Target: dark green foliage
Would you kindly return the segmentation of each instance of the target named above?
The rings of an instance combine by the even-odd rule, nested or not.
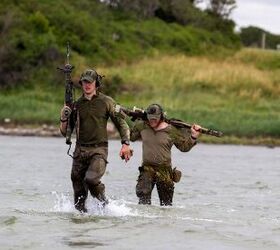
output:
[[[0,87],[11,87],[18,84],[34,82],[46,82],[50,78],[36,74],[41,67],[51,69],[48,74],[54,74],[55,67],[64,63],[65,47],[69,40],[72,52],[85,59],[85,63],[94,67],[100,63],[112,64],[121,61],[132,61],[143,56],[152,55],[158,51],[169,53],[180,52],[178,53],[196,54],[209,53],[215,46],[236,49],[239,45],[238,37],[230,32],[225,33],[218,30],[226,30],[220,27],[224,22],[214,22],[212,17],[194,7],[192,1],[174,0],[172,14],[177,22],[189,26],[184,26],[174,23],[169,24],[156,18],[144,19],[148,16],[150,17],[162,1],[152,0],[154,1],[141,0],[142,6],[138,5],[139,1],[130,1],[135,5],[122,6],[121,10],[109,6],[96,0],[82,0],[78,1],[70,0],[44,0],[38,1],[34,0],[10,1],[5,0],[0,2]],[[202,28],[194,30],[193,26]],[[181,10],[180,3],[185,7]],[[188,10],[185,15],[184,10]],[[75,65],[75,61],[71,62]]]
[[[209,3],[209,7],[208,12],[215,16],[220,18],[221,19],[228,19],[232,12],[237,6],[236,5],[236,0],[210,0]]]
[[[207,11],[203,11],[197,7],[195,3],[200,1],[190,0],[107,0],[106,2],[114,9],[125,13],[138,19],[146,19],[156,17],[168,23],[177,23],[183,25],[189,25],[209,30],[219,30],[223,32],[233,33],[234,23],[228,19],[232,11],[236,6],[235,0],[217,0],[211,1],[210,7]]]
[[[187,0],[160,0],[160,5],[158,9],[156,10],[155,15],[159,18],[167,22],[175,22],[179,24],[186,25],[192,25],[198,27],[202,27],[207,29],[207,27],[202,25],[204,20],[208,17],[207,14],[202,11],[196,7],[193,3],[193,1]]]
[[[8,87],[16,85],[18,83],[20,84],[28,79],[32,70],[37,68],[59,58],[59,52],[56,43],[56,39],[54,35],[47,19],[41,12],[30,13],[29,15],[24,15],[24,13],[17,8],[12,9],[11,11],[7,11],[6,14],[2,14],[0,18],[1,22],[1,31],[3,35],[0,39],[1,40],[0,47],[0,62],[1,66],[0,71],[0,80],[1,78],[0,86]],[[7,5],[6,8],[9,9],[12,7]]]
[[[112,97],[114,97],[121,94],[124,88],[124,80],[118,75],[114,75],[110,78],[106,78],[106,76],[102,81],[101,89],[100,89],[103,93]]]
[[[114,8],[121,11],[129,13],[133,15],[137,18],[149,18],[154,16],[155,12],[159,7],[160,5],[160,1],[158,0],[106,0],[107,4],[113,8]]]
[[[261,42],[263,33],[267,34],[266,35],[266,48],[275,49],[278,44],[280,44],[280,36],[278,35],[274,35],[257,27],[252,26],[248,26],[250,27],[242,28],[241,31],[240,35],[242,43],[246,46],[253,47],[261,47]]]

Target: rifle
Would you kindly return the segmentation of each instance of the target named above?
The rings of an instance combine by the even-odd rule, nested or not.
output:
[[[64,73],[65,77],[65,96],[64,101],[65,99],[65,105],[69,107],[72,111],[74,107],[74,97],[73,99],[74,93],[73,95],[74,88],[71,76],[71,73],[74,67],[69,63],[70,51],[70,45],[68,41],[67,45],[66,58],[66,63],[63,68],[58,67],[57,69],[61,70]],[[67,145],[71,145],[72,144],[71,139],[71,135],[72,133],[70,123],[70,115],[68,115],[68,118],[66,130],[66,143]]]
[[[149,120],[147,118],[147,114],[145,110],[135,107],[132,110],[121,106],[120,105],[116,105],[115,110],[118,113],[131,117],[131,120],[134,121],[138,119],[140,119],[145,121]],[[187,128],[189,129],[193,126],[181,120],[173,118],[169,119],[165,117],[164,116],[164,121],[176,127],[177,128]],[[201,133],[213,136],[219,137],[223,136],[223,133],[220,131],[215,130],[201,127],[200,131]]]

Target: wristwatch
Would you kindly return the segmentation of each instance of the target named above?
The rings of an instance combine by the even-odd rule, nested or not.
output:
[[[121,143],[129,146],[130,144],[131,143],[127,140],[122,140]]]

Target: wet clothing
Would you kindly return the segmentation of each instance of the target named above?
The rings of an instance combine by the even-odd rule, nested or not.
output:
[[[129,128],[126,122],[120,117],[115,114],[114,109],[115,103],[113,99],[99,92],[89,100],[83,96],[76,102],[74,111],[71,115],[71,127],[72,131],[76,126],[76,134],[77,138],[75,151],[74,152],[71,176],[74,192],[74,201],[76,209],[80,211],[86,212],[85,203],[89,190],[92,196],[98,199],[104,204],[107,202],[105,195],[105,185],[100,181],[105,172],[106,168],[108,152],[107,122],[110,117],[120,134],[121,139],[129,141]]]
[[[100,181],[105,172],[106,168],[108,151],[108,147],[82,147],[77,145],[74,152],[71,176],[74,192],[74,203],[77,210],[85,212],[85,203],[89,190],[92,196],[97,198],[100,202],[106,203],[105,190],[105,185]]]
[[[171,149],[174,144],[180,151],[187,152],[196,144],[191,141],[189,130],[183,129],[179,129],[169,124],[166,128],[156,131],[149,126],[146,121],[137,121],[131,130],[131,141],[135,141],[138,139],[142,139],[142,165],[139,169],[140,173],[138,179],[136,187],[136,193],[139,198],[139,204],[151,204],[151,194],[155,184],[157,187],[161,205],[172,205],[172,201],[174,188],[171,159]]]
[[[172,205],[172,201],[174,190],[174,184],[172,178],[172,166],[143,166],[138,168],[140,173],[137,181],[136,190],[136,194],[139,199],[139,204],[151,204],[151,197],[152,191],[155,185],[156,185],[160,201],[160,205],[163,206]]]

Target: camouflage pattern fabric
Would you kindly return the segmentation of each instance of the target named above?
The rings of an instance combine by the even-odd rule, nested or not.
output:
[[[139,204],[151,204],[151,194],[154,187],[156,185],[160,201],[160,205],[172,205],[173,194],[174,192],[173,172],[171,162],[171,149],[174,144],[180,151],[187,152],[195,145],[190,137],[190,131],[186,129],[178,129],[169,124],[166,128],[156,131],[151,128],[146,121],[137,121],[131,130],[130,136],[132,142],[138,139],[142,139],[142,167],[139,168],[140,173],[138,179],[136,187],[136,193],[139,198]],[[179,181],[179,177],[174,180]]]
[[[71,176],[74,192],[74,198],[75,206],[79,211],[86,212],[85,203],[89,190],[92,196],[100,200],[103,204],[107,203],[105,195],[105,185],[100,181],[106,169],[108,150],[107,121],[110,118],[118,130],[122,140],[130,140],[129,128],[124,119],[115,114],[115,103],[113,99],[97,91],[97,94],[93,96],[91,100],[89,100],[83,96],[75,103],[75,112],[72,112],[70,122],[72,132],[76,126],[77,141],[73,159],[73,162]]]
[[[140,172],[136,187],[136,194],[139,199],[139,204],[151,204],[151,197],[152,191],[155,185],[156,185],[160,201],[160,206],[168,206],[172,205],[173,196],[174,190],[174,184],[172,178],[172,170],[171,166],[143,166],[138,168]]]
[[[108,147],[84,147],[76,146],[74,153],[74,157],[73,162],[71,176],[74,192],[74,201],[76,209],[83,212],[86,212],[85,203],[89,190],[92,196],[95,197],[104,204],[108,202],[107,201],[105,195],[105,185],[101,181],[102,176],[104,175],[106,168],[108,151]]]

